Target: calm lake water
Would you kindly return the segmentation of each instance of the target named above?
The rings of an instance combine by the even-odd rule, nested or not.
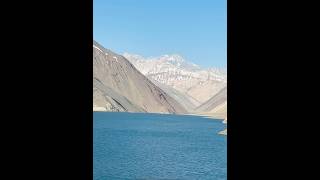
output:
[[[94,180],[125,179],[148,179],[152,180],[161,179],[191,179],[212,180],[227,179],[227,137],[216,134],[227,126],[220,121],[196,116],[132,113],[93,112],[94,121],[93,150]]]

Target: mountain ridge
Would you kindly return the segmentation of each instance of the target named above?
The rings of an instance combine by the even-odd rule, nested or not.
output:
[[[150,79],[152,79],[160,83],[175,89],[181,93],[197,106],[198,106],[207,101],[211,97],[220,91],[226,85],[227,79],[227,74],[225,68],[203,68],[193,63],[187,61],[181,56],[176,54],[170,55],[164,55],[156,57],[146,58],[140,55],[125,53],[122,55],[127,58],[139,71]]]
[[[195,113],[200,114],[205,114],[221,118],[223,119],[227,117],[227,86],[223,88],[216,94],[207,101],[195,109]]]
[[[105,48],[95,41],[93,41],[93,75],[94,101],[93,103],[94,109],[106,109],[106,111],[117,111],[140,112],[170,113],[186,113],[187,111],[175,100],[158,87],[135,68],[126,58],[111,51]]]

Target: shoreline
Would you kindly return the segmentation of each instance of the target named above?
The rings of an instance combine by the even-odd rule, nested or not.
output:
[[[223,115],[211,114],[199,114],[189,113],[183,114],[171,113],[155,112],[136,112],[120,111],[109,111],[103,110],[99,108],[97,108],[92,111],[93,112],[102,112],[119,113],[137,113],[154,114],[159,114],[170,115],[174,115],[191,116],[197,116],[210,118],[218,120],[223,120],[225,119]]]
[[[191,113],[185,114],[175,114],[171,113],[151,112],[124,112],[110,111],[106,111],[98,108],[94,108],[93,113],[96,112],[103,112],[120,113],[128,113],[145,114],[150,114],[167,115],[173,115],[190,116],[196,116],[204,118],[206,118],[214,120],[222,121],[223,124],[227,124],[227,120],[226,115],[218,114],[195,114]],[[217,133],[220,135],[227,136],[227,126],[225,129]]]
[[[218,133],[220,135],[228,136],[227,135],[227,128],[223,130]]]
[[[195,114],[189,113],[191,114],[185,114],[187,115],[191,115],[204,117],[213,119],[218,120],[222,120],[223,122],[226,118],[226,115],[218,114]]]
[[[96,112],[100,112],[115,113],[126,113],[141,114],[152,114],[167,115],[174,115],[189,116],[196,116],[207,117],[206,115],[194,114],[185,114],[173,113],[157,112],[137,112],[121,111],[108,111],[100,109],[95,109],[94,108],[93,113]],[[220,118],[219,118],[218,120],[224,120]],[[217,119],[216,117],[215,119]]]
[[[171,113],[155,112],[134,112],[120,111],[122,112],[116,111],[108,111],[96,108],[96,109],[93,110],[93,114],[95,112],[101,112],[118,113],[136,113],[140,114],[143,113],[148,114],[152,114],[169,115],[175,115],[192,116],[196,116],[205,118],[209,118],[215,120],[224,121],[225,124],[225,115],[219,114],[201,114],[187,113],[183,114]]]

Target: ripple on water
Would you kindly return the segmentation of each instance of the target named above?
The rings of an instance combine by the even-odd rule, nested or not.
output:
[[[226,179],[227,165],[226,161],[227,157],[226,152],[227,148],[225,136],[218,135],[218,132],[224,129],[226,125],[219,121],[195,116],[168,115],[162,114],[124,113],[94,112],[94,145],[93,149],[94,163],[94,180],[117,179]]]

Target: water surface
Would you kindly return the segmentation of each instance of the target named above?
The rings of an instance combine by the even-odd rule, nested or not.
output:
[[[119,179],[199,179],[203,180],[208,179],[213,180],[226,179],[227,165],[227,150],[226,137],[216,134],[225,128],[225,124],[218,120],[195,116],[133,113],[93,112],[94,122],[94,140],[93,154],[94,160],[94,180]]]

